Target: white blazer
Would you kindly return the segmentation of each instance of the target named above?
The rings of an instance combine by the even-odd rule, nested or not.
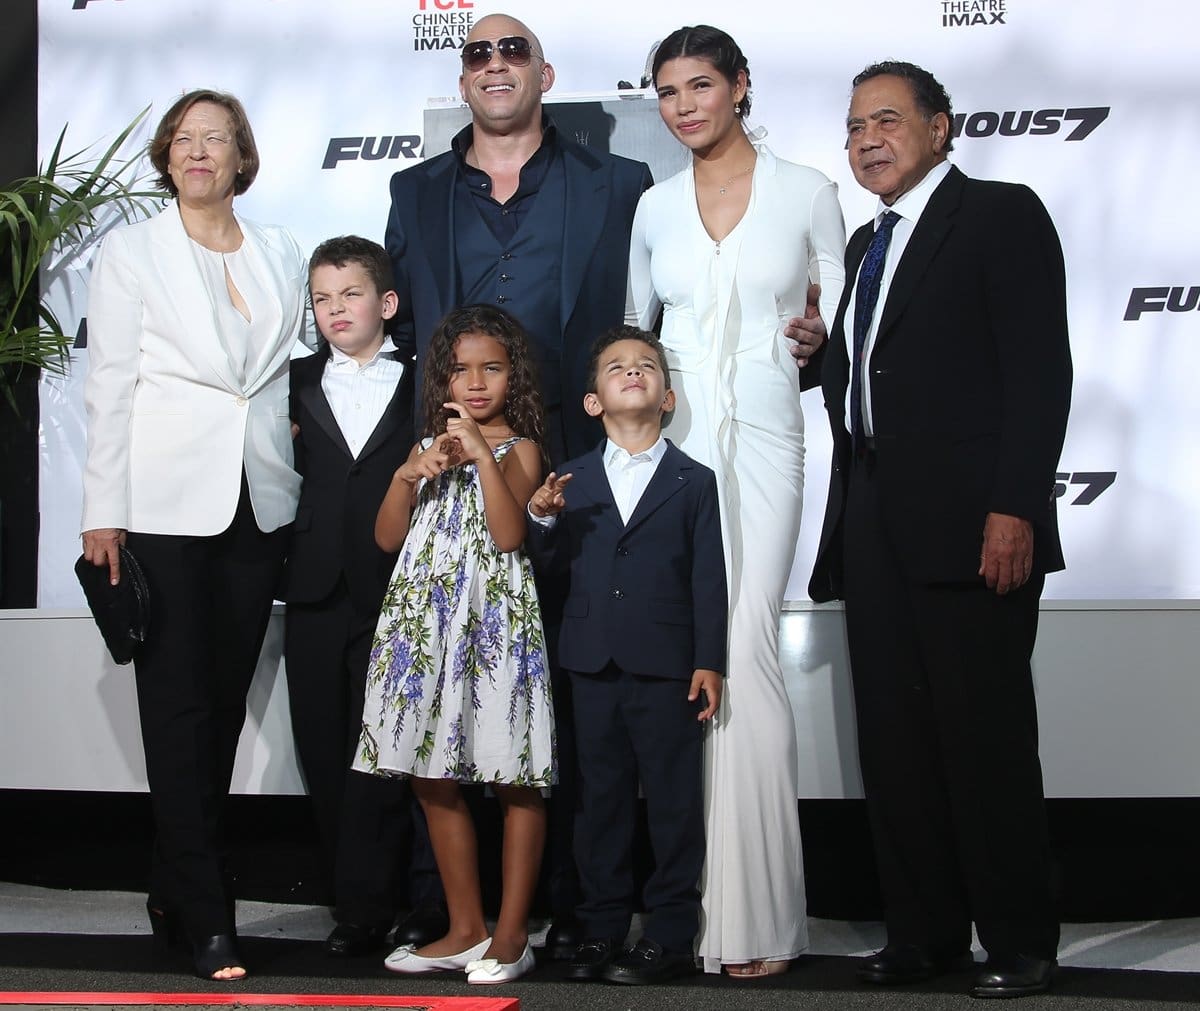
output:
[[[287,230],[237,219],[243,235],[243,254],[267,298],[249,308],[257,326],[266,327],[262,351],[240,379],[218,335],[215,306],[175,203],[153,218],[114,231],[104,238],[92,270],[87,314],[89,367],[83,390],[88,423],[82,529],[117,528],[155,534],[207,536],[225,530],[235,514],[244,467],[258,527],[269,532],[294,519],[301,480],[294,470],[288,399],[289,357],[303,327],[306,281],[306,258]]]

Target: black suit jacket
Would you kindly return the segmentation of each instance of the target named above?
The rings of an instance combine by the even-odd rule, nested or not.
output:
[[[612,662],[628,674],[690,680],[695,669],[726,670],[727,590],[715,475],[670,444],[627,525],[622,522],[603,466],[602,445],[565,465],[562,472],[574,475],[564,492],[567,505],[549,530],[530,520],[528,546],[538,567],[569,570],[569,588],[562,621],[559,657],[563,669],[594,674]]]
[[[1043,573],[1063,568],[1053,494],[1054,476],[1065,434],[1072,376],[1067,330],[1065,276],[1061,246],[1051,219],[1035,194],[1023,185],[971,180],[953,166],[929,199],[899,263],[886,298],[869,366],[874,430],[878,446],[876,473],[891,537],[910,576],[928,582],[976,580],[986,514],[994,512],[1024,517],[1034,524],[1034,570]],[[875,229],[870,222],[852,235],[846,254],[847,284],[823,359],[822,386],[834,436],[834,458],[825,521],[809,593],[817,601],[841,597],[841,520],[852,449],[844,418],[849,365],[846,349],[846,309],[855,276]]]
[[[357,459],[353,458],[321,387],[321,377],[331,352],[326,344],[316,355],[291,361],[290,388],[291,417],[301,428],[295,440],[295,465],[303,480],[288,560],[283,599],[291,603],[315,603],[327,597],[343,574],[355,606],[364,613],[378,610],[397,556],[382,551],[374,541],[375,517],[396,469],[404,462],[413,445],[412,404],[413,370],[408,366],[392,399]]]
[[[561,399],[568,456],[584,453],[603,435],[599,425],[582,410],[591,344],[600,333],[623,322],[631,226],[638,198],[654,182],[646,164],[589,149],[560,135],[557,140],[563,158],[569,219],[564,225],[561,276]],[[448,312],[457,307],[456,297],[460,287],[455,245],[455,183],[459,170],[456,154],[447,152],[393,175],[391,182],[391,204],[385,244],[392,260],[399,299],[395,343],[417,357],[416,391],[421,391],[421,367],[433,331]]]

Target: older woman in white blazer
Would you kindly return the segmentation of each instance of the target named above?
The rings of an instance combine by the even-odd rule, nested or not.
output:
[[[189,943],[198,976],[220,980],[242,978],[246,971],[236,945],[233,903],[222,868],[221,822],[251,678],[259,656],[301,483],[293,469],[288,402],[288,362],[303,325],[305,257],[285,229],[248,222],[233,212],[234,197],[247,189],[258,171],[258,154],[244,109],[235,97],[213,91],[194,91],[181,97],[161,120],[149,149],[161,188],[175,198],[157,217],[112,232],[103,241],[92,272],[89,294],[89,368],[84,390],[88,429],[82,533],[85,557],[119,579],[118,543],[126,543],[146,572],[152,603],[150,632],[134,662],[140,720],[156,829],[148,910],[156,941]]]

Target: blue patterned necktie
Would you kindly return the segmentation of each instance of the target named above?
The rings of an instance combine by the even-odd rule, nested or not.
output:
[[[857,281],[853,327],[853,359],[851,363],[851,383],[850,404],[852,447],[857,454],[865,445],[864,422],[862,404],[864,358],[867,337],[878,301],[885,259],[894,226],[901,218],[895,211],[887,211],[883,216],[863,259]]]

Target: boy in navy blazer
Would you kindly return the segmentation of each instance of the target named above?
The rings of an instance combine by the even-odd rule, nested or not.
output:
[[[699,919],[699,882],[704,856],[702,753],[704,723],[718,711],[725,662],[727,606],[725,569],[714,474],[662,438],[663,416],[675,406],[664,349],[650,333],[623,325],[601,335],[592,351],[585,411],[602,421],[608,438],[596,449],[563,465],[562,476],[552,473],[530,501],[529,547],[537,563],[570,572],[558,656],[571,676],[581,778],[575,830],[575,852],[585,899],[577,912],[587,937],[568,968],[569,978],[638,984],[659,982],[694,970],[693,946]],[[635,946],[622,950],[635,904],[632,850],[639,782],[646,799],[655,868],[646,884],[644,934]]]

